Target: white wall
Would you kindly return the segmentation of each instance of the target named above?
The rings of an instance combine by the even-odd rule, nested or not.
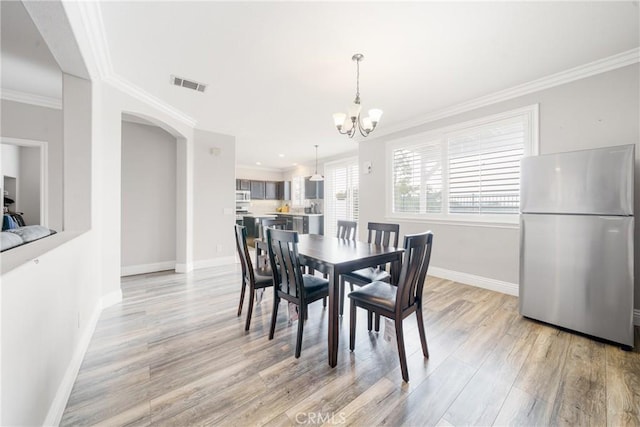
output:
[[[258,168],[237,167],[235,170],[235,175],[237,179],[261,180],[266,181],[284,181],[284,174],[278,170],[274,170]]]
[[[193,250],[194,264],[196,268],[235,262],[235,241],[233,235],[233,226],[235,222],[235,137],[201,130],[194,130],[194,173],[193,177],[194,213],[194,233]]]
[[[158,127],[126,122],[122,122],[122,172],[121,193],[122,210],[121,217],[121,267],[123,274],[136,274],[175,268],[176,250],[176,138]]]
[[[2,143],[4,144],[0,144],[1,149],[2,167],[2,175],[17,178],[19,175],[19,162],[20,154],[19,147],[15,145]]]
[[[48,226],[58,231],[63,230],[63,121],[62,110],[53,109],[5,100],[0,100],[0,106],[1,110],[0,135],[6,137],[43,141],[47,142],[48,160],[48,174],[47,178],[48,192]]]
[[[41,201],[40,197],[41,193],[40,187],[41,185],[41,163],[40,159],[41,151],[39,147],[19,147],[20,155],[20,167],[18,183],[19,212],[23,212],[23,217],[27,225],[41,224],[41,218],[40,213],[41,209],[40,205]]]
[[[65,192],[76,196],[70,199],[65,196],[66,203],[65,216],[72,212],[65,230],[53,236],[11,250],[3,255],[2,260],[0,325],[2,333],[0,340],[0,355],[2,374],[0,386],[0,425],[41,425],[47,423],[56,423],[59,419],[103,303],[119,298],[103,293],[102,267],[100,263],[101,242],[95,230],[82,230],[91,225],[91,219],[80,215],[91,215],[91,203],[95,194],[95,182],[91,177],[91,166],[94,162],[92,130],[92,85],[76,77],[65,76],[64,98]],[[51,140],[45,133],[40,140]]]
[[[362,143],[359,146],[359,160],[361,164],[367,160],[373,163],[372,173],[360,177],[360,232],[364,230],[367,222],[397,220],[385,217],[383,206],[387,201],[384,196],[385,185],[392,179],[386,173],[385,142],[406,136],[537,103],[540,107],[540,154],[626,144],[640,144],[640,134],[638,120],[640,116],[639,85],[639,65],[635,64],[616,70],[506,101]],[[431,262],[431,266],[506,285],[518,284],[519,254],[519,231],[517,226],[505,228],[488,225],[480,226],[467,226],[436,223],[425,220],[421,222],[400,221],[402,235],[431,229],[434,233],[434,247]],[[636,212],[640,212],[640,184],[636,169]],[[640,307],[640,280],[636,279],[635,306]],[[635,246],[640,249],[640,233],[636,227]],[[636,250],[636,272],[640,264],[640,251]],[[636,157],[640,156],[640,149],[636,147]]]
[[[82,360],[82,344],[87,342],[99,314],[100,280],[96,276],[95,246],[90,232],[81,236],[71,240],[2,276],[1,320],[2,376],[2,412],[1,425],[43,425],[52,404],[60,389],[69,385],[67,372],[72,364],[79,365]]]

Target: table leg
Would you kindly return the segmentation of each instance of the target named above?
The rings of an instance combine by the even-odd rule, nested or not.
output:
[[[332,268],[329,277],[329,302],[328,309],[329,313],[328,338],[328,360],[330,367],[335,367],[337,364],[339,328],[339,279],[340,275]]]

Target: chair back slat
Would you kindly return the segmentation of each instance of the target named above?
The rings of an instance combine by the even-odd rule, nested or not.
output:
[[[246,227],[239,225],[235,225],[235,239],[238,252],[240,260],[243,278],[245,284],[249,284],[253,282],[254,278],[254,274],[253,267],[249,253],[248,249],[247,240],[247,236]]]
[[[396,299],[396,309],[401,311],[406,309],[413,305],[421,298],[425,280],[429,264],[433,239],[433,233],[429,231],[427,232],[405,236],[404,241],[404,257],[398,285],[398,296]]]
[[[264,233],[265,228],[269,227],[282,230],[286,229],[286,223],[287,223],[286,219],[264,218],[260,220],[259,231],[259,237],[261,240],[265,240],[265,231]]]
[[[304,287],[297,246],[298,242],[298,232],[292,231],[280,230],[266,227],[268,251],[276,289],[294,299],[298,300],[303,297]]]
[[[351,240],[355,240],[356,236],[357,221],[339,220],[337,222],[337,237],[343,239]]]
[[[374,223],[370,222],[368,225],[368,243],[373,243],[377,245],[397,247],[399,238],[399,224],[381,223]]]

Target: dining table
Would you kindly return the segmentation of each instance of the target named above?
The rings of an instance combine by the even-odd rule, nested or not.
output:
[[[373,267],[390,263],[391,283],[397,283],[404,249],[353,240],[341,239],[336,237],[312,234],[301,235],[300,233],[298,247],[300,263],[313,271],[316,270],[328,276],[329,282],[328,319],[328,362],[331,367],[337,366],[339,339],[339,310],[340,288],[340,275],[364,268]],[[256,251],[258,255],[267,249],[265,242],[256,240]]]

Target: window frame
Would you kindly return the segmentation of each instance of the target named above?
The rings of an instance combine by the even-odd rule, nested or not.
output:
[[[387,179],[385,191],[386,197],[385,209],[386,219],[407,222],[424,222],[476,226],[504,226],[508,228],[517,228],[519,223],[519,214],[491,214],[453,213],[449,212],[449,189],[448,152],[447,135],[453,134],[488,125],[500,121],[524,115],[525,121],[524,156],[538,155],[539,149],[539,104],[531,105],[443,127],[430,130],[386,142],[385,150]],[[405,213],[393,212],[393,189],[394,185],[393,154],[395,149],[422,146],[439,141],[442,153],[442,198],[443,204],[441,213]]]
[[[324,225],[325,235],[335,235],[338,217],[334,224],[329,224],[330,211],[329,206],[333,202],[329,202],[331,195],[328,191],[334,183],[329,185],[330,177],[330,172],[334,169],[345,167],[347,168],[352,167],[356,167],[357,186],[358,192],[357,194],[357,214],[355,219],[346,219],[351,220],[359,221],[360,215],[360,202],[361,198],[360,193],[360,174],[361,176],[359,160],[357,156],[354,156],[326,163],[324,165],[325,186],[324,203]],[[353,191],[347,191],[347,197],[352,207],[354,203]],[[332,234],[327,234],[327,231],[332,231]],[[347,171],[347,181],[349,181],[348,173]],[[356,187],[351,185],[351,190]]]

